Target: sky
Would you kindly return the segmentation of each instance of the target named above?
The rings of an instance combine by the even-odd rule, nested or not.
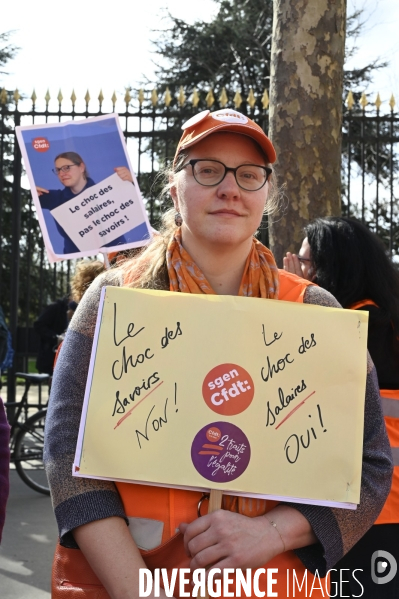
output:
[[[158,35],[151,30],[166,28],[166,10],[190,23],[197,19],[210,19],[217,9],[213,0],[201,0],[197,3],[178,0],[114,0],[107,2],[88,0],[71,0],[61,5],[50,0],[20,0],[8,3],[7,10],[1,12],[0,31],[15,30],[14,41],[21,48],[16,57],[8,66],[9,75],[1,81],[10,89],[17,88],[30,96],[34,87],[38,97],[43,98],[48,88],[54,102],[60,88],[65,98],[69,98],[73,88],[78,98],[83,98],[88,88],[92,99],[97,99],[101,88],[106,99],[110,99],[115,89],[118,97],[123,98],[126,86],[139,87],[145,80],[154,78],[154,67],[151,40]],[[121,101],[121,109],[125,108]]]
[[[357,9],[364,9],[361,19],[364,23],[362,33],[356,43],[359,49],[355,56],[347,62],[346,68],[361,67],[378,59],[383,62],[389,62],[388,67],[376,73],[372,84],[365,90],[368,96],[369,101],[375,101],[377,92],[379,92],[383,103],[381,110],[389,111],[389,101],[392,93],[399,104],[399,38],[398,34],[399,22],[399,2],[395,0],[348,0],[348,14],[352,14]]]
[[[184,0],[116,0],[105,3],[92,0],[70,0],[64,5],[55,3],[51,0],[19,0],[7,3],[7,9],[1,15],[0,31],[15,30],[13,41],[21,48],[16,57],[7,67],[8,74],[0,77],[0,87],[5,84],[9,90],[17,87],[23,94],[30,96],[34,88],[39,99],[37,105],[41,102],[48,88],[52,99],[53,107],[58,108],[56,97],[60,88],[67,102],[73,90],[82,103],[87,88],[95,104],[101,88],[110,108],[110,98],[114,90],[119,98],[120,110],[125,109],[122,100],[126,86],[138,87],[148,79],[154,79],[154,57],[150,40],[156,38],[157,32],[151,31],[167,27],[165,16],[167,9],[175,16],[191,23],[198,19],[209,20],[216,14],[217,6],[212,0],[202,0],[195,2]],[[399,103],[399,2],[395,0],[348,0],[348,13],[352,12],[354,8],[364,8],[365,27],[358,41],[359,51],[347,66],[361,66],[377,58],[390,61],[390,66],[380,73],[376,74],[375,83],[366,90],[371,101],[375,100],[376,92],[380,92],[384,108],[389,109],[388,103],[392,92]],[[108,109],[105,101],[102,109]]]

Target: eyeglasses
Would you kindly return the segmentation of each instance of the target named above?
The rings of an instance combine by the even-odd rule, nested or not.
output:
[[[311,259],[305,258],[298,255],[298,257],[297,255],[299,261],[302,262],[311,262]]]
[[[60,172],[65,172],[63,173],[69,172],[69,171],[72,167],[79,166],[75,164],[70,164],[72,165],[65,165],[59,168],[56,167],[52,169],[52,172],[58,176]]]
[[[239,187],[247,191],[257,191],[263,187],[272,173],[272,169],[268,167],[251,164],[244,164],[232,169],[221,162],[216,160],[197,159],[193,159],[188,162],[177,169],[177,173],[184,168],[191,165],[194,178],[201,186],[215,186],[222,182],[228,172],[233,172],[237,183]]]

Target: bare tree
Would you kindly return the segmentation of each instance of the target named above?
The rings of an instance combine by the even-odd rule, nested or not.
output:
[[[273,221],[270,226],[271,246],[280,267],[285,250],[296,251],[303,236],[302,229],[309,220],[322,215],[336,215],[340,213],[341,201],[341,133],[343,74],[345,47],[346,0],[301,0],[297,2],[290,0],[275,0],[271,63],[270,110],[270,134],[278,155],[277,171],[280,175],[280,182],[285,182],[286,207],[282,217]]]

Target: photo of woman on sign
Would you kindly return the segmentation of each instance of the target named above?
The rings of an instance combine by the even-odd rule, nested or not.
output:
[[[53,172],[58,178],[64,188],[51,190],[36,186],[37,191],[42,209],[46,209],[50,211],[64,203],[74,198],[74,197],[95,184],[88,174],[86,166],[81,156],[77,152],[69,151],[60,154],[55,158]],[[57,229],[64,239],[64,253],[69,253],[78,252],[79,250],[60,225],[56,223]],[[127,167],[115,167],[114,170],[122,180],[133,183],[132,175]]]

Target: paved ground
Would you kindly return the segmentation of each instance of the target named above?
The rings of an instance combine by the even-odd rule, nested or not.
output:
[[[22,482],[15,470],[10,472],[11,490],[7,508],[7,515],[0,552],[0,599],[50,599],[50,589],[51,567],[54,550],[57,537],[57,531],[50,498],[33,491]]]

